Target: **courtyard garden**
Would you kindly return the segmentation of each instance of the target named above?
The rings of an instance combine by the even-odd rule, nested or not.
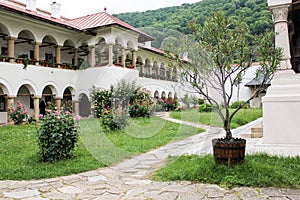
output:
[[[80,136],[78,144],[72,152],[73,156],[69,159],[62,160],[51,163],[47,162],[42,162],[39,153],[38,138],[34,123],[28,125],[22,125],[2,127],[0,129],[0,180],[24,180],[48,178],[74,174],[99,168],[108,165],[96,159],[87,148],[82,141]],[[193,135],[204,131],[192,127],[182,126],[153,117],[144,119],[142,118],[132,120],[127,128],[131,131],[131,135],[127,134],[125,130],[101,132],[99,128],[99,121],[96,119],[82,119],[80,122],[80,130],[84,137],[91,136],[92,140],[97,141],[97,138],[105,137],[113,144],[120,149],[124,149],[126,153],[114,159],[114,163],[119,162],[124,159],[150,150],[166,144],[169,142]],[[141,133],[136,130],[137,124],[140,127],[147,127],[148,132]],[[100,144],[98,150],[105,147]],[[158,130],[153,136],[153,130]],[[139,133],[142,137],[136,137]],[[159,123],[159,130],[156,129]],[[132,128],[136,129],[134,133]],[[85,133],[83,130],[89,130]],[[113,154],[115,152],[109,152]]]

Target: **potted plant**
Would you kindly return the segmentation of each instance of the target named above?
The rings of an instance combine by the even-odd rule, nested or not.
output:
[[[180,79],[184,84],[185,89],[191,89],[190,91],[197,92],[201,96],[211,105],[223,122],[223,128],[225,132],[225,137],[213,139],[213,145],[214,155],[216,163],[238,163],[244,160],[246,142],[245,139],[233,138],[231,130],[231,122],[236,113],[247,104],[256,96],[265,90],[268,84],[276,71],[282,56],[282,50],[273,46],[274,34],[270,32],[266,32],[262,35],[250,38],[250,33],[247,25],[227,17],[221,12],[217,12],[205,22],[203,26],[199,26],[195,22],[191,22],[191,27],[194,33],[195,38],[190,38],[187,36],[182,36],[176,40],[176,44],[171,42],[165,46],[169,56],[176,61],[170,65],[179,67],[181,72]],[[260,62],[260,65],[253,74],[253,78],[264,77],[260,80],[260,84],[246,100],[236,108],[230,110],[230,104],[235,95],[233,91],[237,91],[237,97],[239,94],[239,88],[247,70],[251,68],[254,61]],[[181,55],[188,55],[190,62],[184,62]]]

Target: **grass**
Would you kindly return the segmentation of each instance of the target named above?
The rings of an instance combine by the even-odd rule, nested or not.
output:
[[[202,112],[198,112],[198,109],[188,109],[190,110],[185,110],[180,112],[176,111],[173,111],[170,116],[171,117],[176,119],[204,124],[212,126],[222,127],[223,126],[222,122],[220,118],[216,112],[206,113]],[[262,109],[241,109],[234,117],[231,123],[231,128],[236,128],[242,125],[244,125],[258,118],[262,117]]]
[[[294,158],[290,157],[285,157],[269,156],[265,154],[258,154],[256,155],[247,155],[243,164],[228,167],[227,165],[216,165],[212,155],[200,156],[195,155],[189,156],[173,157],[169,158],[167,166],[161,169],[154,174],[154,179],[158,180],[167,181],[183,180],[200,182],[203,183],[216,184],[230,188],[237,186],[260,187],[300,188],[300,156]]]
[[[80,125],[80,138],[78,146],[73,152],[74,158],[53,163],[46,163],[40,162],[40,158],[38,154],[38,140],[34,125],[9,126],[0,128],[0,180],[23,180],[49,178],[78,173],[95,169],[121,161],[123,159],[139,153],[145,152],[149,150],[163,145],[175,139],[178,139],[199,133],[203,130],[171,123],[154,117],[150,119],[140,119],[132,120],[129,126],[124,131],[120,131],[104,133],[99,130],[99,124],[97,119],[81,120]]]

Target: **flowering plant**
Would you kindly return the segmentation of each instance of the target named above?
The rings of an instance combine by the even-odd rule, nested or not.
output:
[[[70,111],[62,112],[55,110],[54,111],[47,109],[45,115],[40,114],[39,119],[40,117],[39,126],[36,126],[38,132],[40,153],[42,160],[48,162],[52,162],[54,161],[68,158],[72,156],[71,152],[75,147],[77,145],[79,132],[78,129],[78,121],[80,120],[80,116],[76,115],[76,116],[71,115]]]
[[[15,124],[20,124],[28,121],[28,111],[25,105],[24,105],[19,101],[17,102],[17,106],[15,109],[12,104],[11,106],[7,108],[9,118],[14,121]]]

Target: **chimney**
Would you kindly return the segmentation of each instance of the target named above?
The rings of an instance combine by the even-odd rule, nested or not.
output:
[[[151,41],[147,41],[146,43],[145,41],[145,47],[151,49]]]
[[[51,4],[51,17],[55,18],[60,19],[60,12],[61,4],[54,2]]]
[[[26,0],[26,9],[32,11],[36,11],[36,0]]]

